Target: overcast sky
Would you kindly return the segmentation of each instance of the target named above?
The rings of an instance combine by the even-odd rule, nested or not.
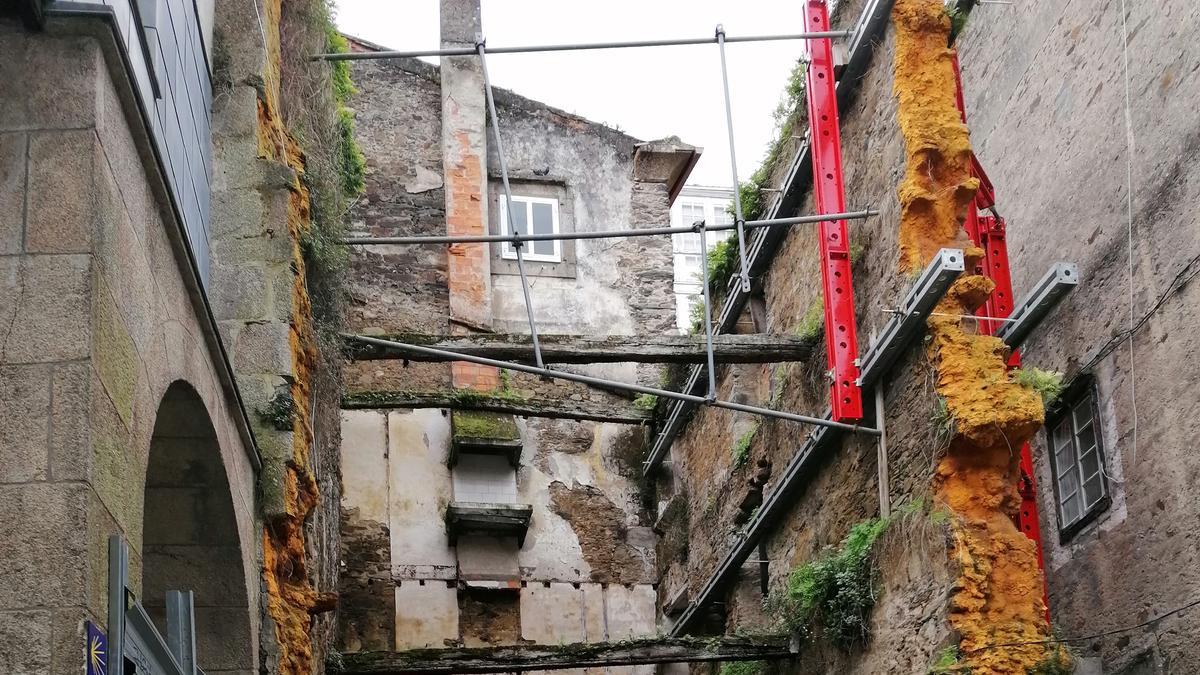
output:
[[[593,120],[609,124],[645,140],[674,135],[705,150],[689,181],[693,184],[732,185],[718,51],[715,45],[490,56],[487,61],[493,84]],[[610,0],[600,3],[553,0],[482,0],[484,34],[490,47],[712,36],[717,24],[723,24],[728,37],[802,32],[800,9],[805,3],[795,0]],[[803,52],[800,41],[781,42],[726,45],[730,81],[739,178],[744,181],[757,168],[774,133],[772,116],[790,71]],[[438,48],[438,0],[337,0],[337,23],[342,31],[399,51]]]

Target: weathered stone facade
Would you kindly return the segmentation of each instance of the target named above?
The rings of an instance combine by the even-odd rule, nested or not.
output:
[[[207,672],[249,673],[257,670],[260,528],[255,506],[256,450],[192,260],[127,80],[110,23],[55,18],[43,33],[31,33],[6,20],[0,24],[0,49],[6,92],[0,99],[0,203],[4,225],[0,248],[0,323],[5,327],[0,354],[0,454],[0,503],[10,540],[1,553],[5,592],[0,598],[0,671],[16,673],[78,673],[82,667],[83,621],[107,624],[107,536],[120,533],[130,544],[132,585],[152,612],[163,603],[162,591],[188,582],[195,590],[199,645]]]
[[[353,410],[343,412],[343,556],[356,561],[343,574],[341,594],[357,598],[354,609],[342,612],[342,648],[349,651],[431,646],[599,641],[654,633],[654,540],[639,487],[643,427],[536,417],[518,418],[514,469],[460,449],[448,410]],[[500,232],[503,189],[496,146],[483,114],[483,81],[476,61],[455,58],[437,68],[412,59],[355,62],[357,135],[368,159],[367,198],[353,213],[353,234],[363,236]],[[661,226],[669,223],[669,169],[676,169],[675,144],[647,147],[625,134],[501,90],[495,92],[513,194],[556,201],[561,231]],[[462,331],[522,334],[530,329],[514,260],[502,256],[500,245],[366,246],[352,251],[350,328],[359,333],[447,335]],[[576,335],[665,334],[673,330],[671,248],[667,238],[563,242],[559,262],[525,261],[540,333]],[[631,397],[579,385],[484,367],[437,364],[376,360],[348,364],[347,394],[365,398],[393,391],[449,393],[451,385],[522,400],[557,398],[628,407]],[[515,535],[488,536],[447,527],[447,510],[487,488],[507,493],[494,501],[531,506],[528,528]],[[657,384],[660,372],[653,367],[616,364],[577,367],[578,372]],[[475,25],[464,40],[473,45],[478,5],[446,2],[442,38]],[[484,175],[472,173],[477,159]],[[361,41],[356,49],[378,49]]]
[[[1095,377],[1111,505],[1078,533],[1061,537],[1045,433],[1034,444],[1052,621],[1064,637],[1127,627],[1164,614],[1194,599],[1194,543],[1186,533],[1194,490],[1179,482],[1196,462],[1186,452],[1194,432],[1196,375],[1191,359],[1192,285],[1178,287],[1135,335],[1132,352],[1119,338],[1130,323],[1125,110],[1121,4],[1114,2],[1074,6],[1052,3],[1012,10],[986,5],[976,9],[959,43],[973,146],[997,188],[999,210],[1007,220],[1014,291],[1022,296],[1055,260],[1079,263],[1081,285],[1024,345],[1024,364],[1066,373],[1067,380]],[[1128,24],[1133,136],[1133,316],[1141,318],[1200,251],[1194,219],[1182,205],[1195,200],[1195,171],[1186,160],[1196,133],[1195,117],[1186,111],[1198,93],[1194,48],[1159,49],[1167,36],[1200,19],[1188,3],[1165,3],[1154,8],[1129,6]],[[882,215],[851,224],[853,240],[864,249],[854,268],[860,340],[878,332],[910,282],[898,267],[896,190],[905,162],[892,91],[893,36],[890,30],[851,105],[841,111],[848,203],[876,205]],[[747,474],[758,461],[780,468],[795,451],[798,430],[788,423],[762,421],[744,469],[734,469],[731,448],[749,421],[720,410],[701,410],[675,443],[660,496],[664,505],[672,491],[685,495],[688,525],[689,550],[670,562],[658,594],[665,605],[686,585],[693,595],[728,548]],[[805,653],[797,668],[804,672],[918,672],[928,668],[943,645],[953,644],[944,609],[955,575],[936,533],[918,557],[884,546],[879,562],[883,587],[872,619],[873,642],[851,654],[820,646]],[[766,543],[771,588],[779,589],[789,571],[845,536],[852,524],[877,513],[875,443],[849,437],[811,472],[795,505]],[[892,506],[926,498],[935,461],[944,450],[934,418],[933,364],[920,346],[898,363],[885,384]],[[1195,617],[1185,611],[1144,627],[1074,645],[1087,666],[1110,672],[1171,672],[1196,668]],[[768,332],[792,332],[819,295],[816,243],[809,230],[791,232],[763,282]],[[808,363],[765,368],[725,367],[719,379],[722,397],[743,395],[799,412],[819,412],[827,396],[819,357]],[[715,622],[729,631],[763,622],[757,564],[747,566]],[[839,12],[847,28],[865,3],[849,1]],[[1116,334],[1120,349],[1100,353]]]

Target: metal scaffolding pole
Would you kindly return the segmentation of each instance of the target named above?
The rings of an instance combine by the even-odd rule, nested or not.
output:
[[[708,387],[707,398],[715,401],[717,394],[713,345],[713,336],[710,297],[707,241],[704,221],[697,221],[701,247],[702,289],[702,295],[704,306],[704,325],[705,331],[708,380]]]
[[[609,230],[590,232],[577,232],[512,235],[417,236],[383,237],[355,237],[342,239],[343,245],[387,245],[481,243],[497,243],[523,241],[555,241],[656,236],[695,232],[696,226],[688,226]],[[817,223],[840,220],[856,220],[876,216],[880,213],[872,208],[857,211],[824,215],[814,215],[785,218],[745,221],[744,228],[749,229]],[[708,231],[722,231],[736,229],[736,224],[730,223],[705,226]]]
[[[712,44],[717,41],[717,37],[590,43],[574,43],[546,45],[498,47],[487,50],[492,54],[507,54],[595,50]],[[476,50],[467,48],[450,48],[433,50],[326,53],[314,55],[311,60],[341,61],[401,58],[457,56],[471,56],[477,54]],[[840,39],[853,37],[853,31],[839,30],[773,35],[726,37],[724,42],[737,43],[822,39]]]
[[[735,191],[733,202],[735,210],[735,223],[737,234],[740,265],[740,275],[743,292],[750,292],[751,288],[749,273],[749,265],[746,252],[745,233],[745,223],[741,204],[739,182],[736,159],[736,153],[731,105],[731,99],[728,78],[725,51],[725,33],[722,25],[717,25],[715,36],[719,47],[721,71],[731,169],[732,185]]]
[[[489,113],[494,134],[497,154],[505,197],[508,227],[512,232],[512,245],[514,249],[531,333],[531,339],[537,367],[544,368],[529,287],[523,259],[523,241],[517,227],[513,209],[513,199],[508,176],[507,164],[499,127],[499,122],[486,62],[485,45],[481,35],[476,45],[476,50],[479,57]],[[532,214],[525,226],[532,232]]]
[[[547,377],[646,394],[741,412],[749,413],[812,425],[878,436],[878,430],[851,424],[840,423],[835,421],[719,400],[710,400],[705,397],[629,383],[615,381],[578,374],[475,356],[434,348],[351,334],[343,333],[341,337],[377,346],[392,348],[495,367]]]

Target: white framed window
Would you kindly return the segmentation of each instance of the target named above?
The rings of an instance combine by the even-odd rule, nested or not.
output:
[[[682,226],[690,226],[698,221],[702,221],[706,219],[704,202],[685,202],[680,205]]]
[[[1089,386],[1080,391],[1065,394],[1059,413],[1048,426],[1052,468],[1061,535],[1065,537],[1070,536],[1105,508],[1108,502],[1108,488],[1105,474],[1103,445],[1096,420],[1095,391]]]
[[[510,230],[509,215],[506,196],[500,195],[499,202],[501,235],[513,234],[513,230],[522,235],[560,233],[559,210],[559,200],[552,198],[513,196],[512,216],[515,221],[514,228]],[[562,261],[562,240],[557,240],[525,242],[522,251],[524,259],[532,261],[557,263]],[[501,242],[501,257],[505,259],[517,259],[516,250],[511,242]]]
[[[733,206],[732,204],[728,206],[714,205],[713,224],[716,225],[724,225],[733,224],[734,220],[734,215],[730,213],[728,209]]]
[[[698,254],[679,254],[675,256],[675,283],[696,284],[701,283],[702,275],[702,257]]]
[[[675,249],[674,253],[687,254],[697,254],[701,253],[701,235],[697,232],[689,232],[685,233],[677,233],[674,235]]]

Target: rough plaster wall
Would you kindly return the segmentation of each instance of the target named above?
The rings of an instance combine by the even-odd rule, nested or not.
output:
[[[521,631],[523,639],[540,644],[560,644],[578,642],[617,641],[631,637],[645,637],[654,633],[654,590],[647,586],[604,585],[595,583],[570,584],[553,582],[529,583],[521,592]],[[616,675],[648,675],[655,672],[654,666],[608,668],[603,670]],[[555,672],[582,675],[595,670],[569,669]],[[550,671],[528,671],[532,673],[541,673]]]
[[[1019,297],[1055,260],[1077,261],[1082,282],[1048,323],[1033,335],[1023,353],[1026,364],[1073,373],[1115,332],[1129,327],[1126,123],[1120,1],[1102,2],[1039,3],[972,20],[963,42],[964,77],[974,144],[999,192],[1001,211],[1007,219],[1015,290]],[[1192,283],[1167,302],[1134,339],[1134,368],[1125,345],[1097,365],[1096,377],[1114,505],[1091,526],[1064,544],[1059,543],[1044,435],[1035,446],[1053,620],[1065,634],[1093,633],[1154,617],[1193,599],[1200,582],[1195,532],[1183,523],[1195,522],[1198,509],[1192,476],[1200,467],[1192,449],[1198,428],[1200,367],[1188,354],[1195,353],[1198,292]],[[1188,261],[1200,253],[1200,228],[1192,205],[1200,195],[1200,169],[1192,159],[1200,142],[1195,103],[1200,92],[1200,48],[1179,38],[1200,28],[1200,15],[1192,2],[1170,0],[1150,5],[1128,2],[1131,119],[1136,146],[1133,173],[1135,315],[1141,316]],[[1196,613],[1182,613],[1148,629],[1082,644],[1082,652],[1101,656],[1111,673],[1139,666],[1184,672],[1200,669],[1200,649],[1191,637],[1200,631]],[[1137,383],[1137,447],[1134,451],[1132,384]],[[1001,19],[1007,28],[1002,35],[988,27]]]
[[[576,231],[597,231],[609,229],[668,225],[670,220],[665,185],[635,182],[631,174],[635,139],[580,118],[551,109],[505,91],[497,91],[497,103],[510,177],[519,179],[557,182],[571,193],[572,218]],[[664,237],[564,242],[564,246],[574,246],[577,272],[575,279],[546,277],[532,278],[531,295],[541,333],[604,335],[667,333],[673,324],[661,317],[673,306],[670,239]],[[497,330],[516,333],[529,332],[518,276],[498,275],[493,278],[493,320]],[[498,178],[499,166],[493,142],[489,144],[489,173]]]
[[[195,388],[213,424],[232,499],[243,577],[221,581],[244,587],[252,607],[243,614],[254,630],[258,625],[258,532],[254,507],[254,472],[237,431],[235,412],[223,392],[191,291],[196,290],[180,246],[183,235],[143,159],[149,146],[134,108],[125,102],[106,65],[106,56],[116,59],[110,33],[90,21],[53,23],[53,34],[30,34],[6,19],[0,25],[0,76],[7,85],[0,102],[0,325],[6,326],[0,347],[0,520],[6,524],[9,542],[0,551],[0,672],[74,673],[80,670],[82,620],[107,622],[107,535],[120,532],[130,542],[132,584],[140,589],[144,483],[151,436],[160,402],[170,383],[183,379]],[[241,646],[256,660],[258,647],[247,635]]]
[[[390,648],[395,642],[394,622],[390,620],[395,611],[395,594],[391,580],[390,524],[389,516],[387,416],[373,411],[343,411],[341,466],[343,483],[355,487],[343,494],[340,505],[341,521],[341,558],[344,564],[340,577],[340,636],[338,643],[349,651]]]
[[[385,611],[398,617],[393,639],[401,646],[439,645],[460,640],[459,603],[450,604],[442,588],[458,579],[509,579],[522,582],[521,625],[553,625],[559,622],[554,604],[542,604],[536,591],[546,583],[580,594],[575,585],[594,590],[598,625],[612,635],[649,634],[654,628],[654,535],[641,521],[639,496],[628,475],[630,467],[615,460],[633,444],[640,448],[641,432],[631,435],[630,427],[541,419],[520,420],[524,446],[518,478],[518,502],[534,505],[534,515],[524,546],[517,551],[513,539],[461,536],[456,549],[449,546],[442,515],[452,496],[451,473],[446,464],[450,441],[448,417],[440,410],[408,411],[345,411],[343,415],[343,548],[347,566],[341,586],[347,604],[354,602],[353,614],[343,609],[342,646],[348,650],[373,648],[392,635],[379,618]],[[587,494],[588,502],[554,506],[552,493]],[[618,557],[595,556],[583,544],[621,551]],[[393,579],[400,584],[391,603],[385,590]],[[521,639],[538,640],[539,629],[531,628]],[[573,526],[559,512],[584,519]],[[414,605],[416,595],[434,604]],[[605,566],[594,566],[588,561],[605,560]],[[578,510],[581,505],[597,512]]]

